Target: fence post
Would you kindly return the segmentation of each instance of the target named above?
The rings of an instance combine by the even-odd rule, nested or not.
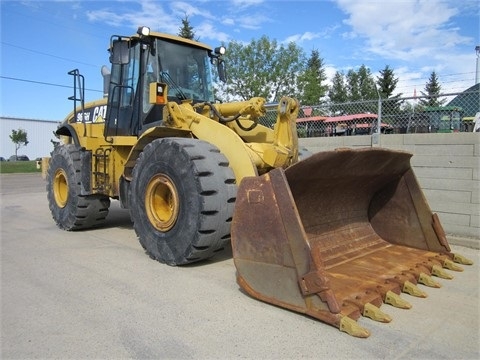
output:
[[[371,144],[372,147],[376,146],[380,146],[381,127],[382,109],[382,99],[378,90],[377,87],[375,87],[377,91],[378,97],[377,121],[377,128],[375,132],[376,133],[372,133]]]

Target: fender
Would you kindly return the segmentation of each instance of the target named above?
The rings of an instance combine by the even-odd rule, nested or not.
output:
[[[242,139],[233,130],[226,126],[210,119],[194,111],[189,104],[178,104],[174,102],[168,102],[169,114],[172,118],[175,126],[181,126],[190,130],[195,137],[208,142],[216,146],[226,156],[229,161],[229,165],[234,172],[237,184],[245,177],[254,176],[258,176],[257,167],[254,160],[250,155],[252,153]]]
[[[171,128],[158,126],[150,128],[143,133],[138,139],[138,140],[132,148],[129,154],[126,162],[124,167],[123,176],[127,181],[132,181],[132,172],[139,154],[143,151],[144,147],[154,140],[159,138],[172,137],[193,137],[191,132],[187,130]]]
[[[72,125],[65,123],[64,122],[55,132],[55,134],[72,138],[73,142],[75,145],[80,146],[80,142],[78,136],[78,135],[75,129]]]

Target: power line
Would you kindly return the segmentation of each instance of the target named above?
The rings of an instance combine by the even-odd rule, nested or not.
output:
[[[46,56],[63,60],[89,66],[94,67],[98,67],[100,66],[96,65],[79,61],[62,57],[42,52],[15,45],[1,41],[0,44],[9,46],[34,53],[40,54]]]
[[[24,79],[17,78],[4,76],[0,75],[0,78],[4,79],[9,80],[24,82],[37,84],[50,86],[66,88],[73,89],[73,86],[69,86],[65,85],[51,83]],[[89,91],[103,93],[103,91],[92,89],[85,88],[85,91]]]
[[[463,78],[465,79],[460,79],[444,81],[439,81],[439,83],[441,86],[445,84],[454,83],[459,83],[474,82],[474,79],[472,78]],[[425,79],[427,80],[423,83],[419,83],[397,87],[397,89],[409,89],[415,87],[424,87],[428,81],[428,79]]]
[[[474,74],[474,72],[465,72],[461,73],[455,73],[451,74],[441,75],[443,77],[450,76],[463,75],[467,75]]]

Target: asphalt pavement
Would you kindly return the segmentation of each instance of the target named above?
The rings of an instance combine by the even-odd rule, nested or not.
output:
[[[408,311],[385,305],[380,308],[394,319],[386,325],[362,317],[358,322],[372,332],[368,339],[355,338],[314,319],[255,300],[241,291],[235,280],[235,270],[230,250],[203,264],[180,267],[170,267],[151,260],[145,253],[135,235],[128,213],[114,201],[105,228],[79,232],[66,232],[58,229],[51,218],[46,198],[45,183],[38,174],[0,175],[1,231],[1,359],[242,359],[480,359],[479,306],[479,249],[453,245],[453,250],[473,260],[475,264],[454,275],[454,280],[436,279],[443,287],[439,289],[421,287],[430,296],[424,299],[401,295],[414,306]]]

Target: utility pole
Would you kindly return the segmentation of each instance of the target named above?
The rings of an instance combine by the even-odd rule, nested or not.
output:
[[[479,83],[480,81],[480,45],[478,45],[475,47],[476,55],[477,55],[476,62],[476,72],[475,81],[475,85]]]

